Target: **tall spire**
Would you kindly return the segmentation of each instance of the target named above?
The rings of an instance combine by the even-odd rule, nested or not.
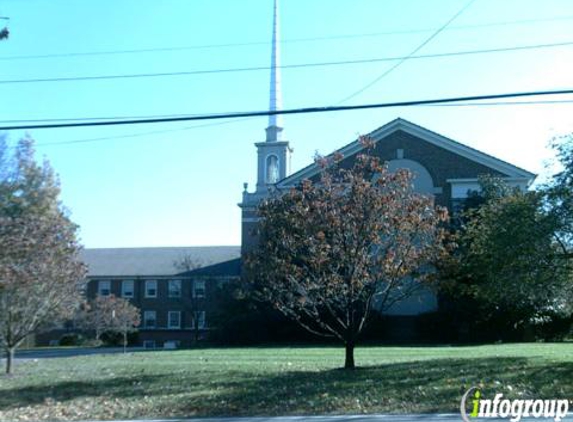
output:
[[[269,112],[282,110],[282,96],[281,85],[280,62],[280,32],[279,11],[278,6],[279,0],[274,0],[274,11],[273,22],[272,45],[271,66],[270,89],[270,101]],[[282,116],[278,115],[270,115],[268,128],[266,129],[267,133],[266,142],[277,142],[282,140]]]

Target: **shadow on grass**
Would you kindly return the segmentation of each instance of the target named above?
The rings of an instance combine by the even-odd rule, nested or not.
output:
[[[533,397],[538,398],[569,398],[573,396],[573,362],[547,363],[532,363],[525,358],[481,358],[477,359],[440,359],[365,367],[352,371],[336,369],[318,372],[287,372],[231,384],[222,393],[215,396],[204,396],[179,404],[180,415],[190,414],[214,416],[229,415],[292,415],[340,413],[410,413],[457,412],[462,394],[472,386],[481,386],[485,398],[500,392],[509,398]]]
[[[118,398],[124,398],[147,395],[155,387],[164,383],[164,375],[136,375],[128,377],[117,377],[110,379],[66,381],[55,381],[53,385],[36,385],[3,390],[0,396],[0,410],[40,404],[44,403],[48,400],[62,402],[83,397],[95,397],[102,396]]]
[[[499,392],[508,397],[573,398],[573,362],[554,363],[523,358],[499,358],[489,357],[474,359],[439,359],[365,367],[350,371],[336,369],[316,372],[290,370],[285,362],[284,371],[268,372],[256,372],[242,371],[240,367],[230,371],[218,370],[202,373],[187,371],[175,374],[136,374],[107,379],[63,381],[54,382],[53,386],[40,385],[5,389],[0,397],[0,410],[45,403],[46,397],[61,402],[83,397],[109,397],[121,400],[146,396],[153,398],[157,408],[148,409],[148,417],[159,416],[160,408],[169,408],[174,415],[187,416],[255,415],[259,416],[343,413],[416,413],[456,411],[461,396],[470,386],[479,385],[483,390],[484,398]],[[117,417],[121,417],[121,408],[118,404]]]

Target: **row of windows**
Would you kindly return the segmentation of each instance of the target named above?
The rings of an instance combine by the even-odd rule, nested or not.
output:
[[[144,298],[158,298],[158,280],[145,280],[144,293]],[[168,297],[173,298],[178,298],[182,296],[182,280],[168,280]],[[121,280],[121,296],[125,298],[134,298],[134,280]],[[194,280],[193,283],[192,296],[195,298],[205,298],[206,293],[204,280]],[[100,280],[98,283],[98,294],[101,296],[109,296],[111,293],[111,280]]]
[[[201,311],[193,312],[192,324],[191,327],[182,327],[182,316],[181,311],[167,311],[167,329],[174,329],[189,328],[193,329],[197,328],[202,329],[206,328],[206,320],[205,311]],[[143,328],[149,329],[162,328],[157,326],[157,312],[149,310],[143,312]]]
[[[175,341],[171,340],[173,341],[165,341],[163,344],[163,348],[166,349],[176,349],[180,347],[180,343],[179,341]],[[143,347],[146,349],[155,349],[156,347],[156,341],[154,340],[147,340],[143,341]]]

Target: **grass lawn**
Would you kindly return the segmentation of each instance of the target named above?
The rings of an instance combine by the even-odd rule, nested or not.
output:
[[[365,347],[356,349],[356,363],[362,367],[354,371],[340,370],[344,356],[343,348],[248,348],[153,352],[142,352],[124,355],[100,355],[24,362],[17,364],[15,377],[0,376],[0,420],[58,420],[154,417],[245,415],[282,415],[371,413],[457,412],[462,392],[473,385],[482,386],[484,397],[489,398],[499,392],[508,397],[555,398],[573,399],[573,343],[559,344],[530,344],[463,347]]]

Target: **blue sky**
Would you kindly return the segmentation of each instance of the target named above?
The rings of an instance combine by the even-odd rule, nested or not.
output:
[[[256,166],[255,142],[264,141],[265,117],[220,124],[191,122],[140,126],[45,130],[30,130],[40,156],[47,157],[61,177],[62,199],[81,228],[81,240],[88,247],[215,245],[239,244],[240,238],[240,201],[243,181],[254,187]],[[269,66],[272,0],[0,0],[0,16],[10,16],[11,39],[0,43],[0,80],[144,73]],[[307,165],[316,151],[327,153],[399,116],[534,172],[542,173],[544,161],[551,156],[545,147],[551,137],[573,132],[573,103],[559,104],[470,107],[426,107],[361,111],[285,117],[285,134],[294,148],[293,171]],[[258,71],[189,76],[0,85],[0,120],[140,116],[262,110],[268,106],[268,71]],[[468,3],[461,0],[281,0],[282,62],[288,64],[405,56]],[[354,104],[521,91],[573,88],[573,46],[408,61],[347,104]],[[476,0],[463,14],[418,53],[427,54],[573,41],[573,3],[569,0]],[[283,70],[284,108],[333,105],[385,72],[394,62]],[[159,52],[42,58],[21,58],[25,56],[180,47],[185,49]],[[12,143],[25,134],[21,130],[7,134]],[[100,138],[110,139],[69,144],[56,143]],[[319,37],[335,37],[328,40],[307,41]]]

